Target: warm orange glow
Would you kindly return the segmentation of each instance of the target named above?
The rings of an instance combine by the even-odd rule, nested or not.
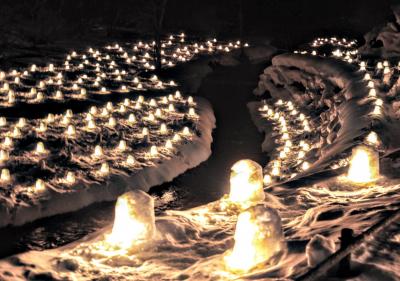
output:
[[[251,160],[245,159],[247,160],[241,160],[237,162],[233,165],[231,169],[230,184],[230,190],[229,199],[230,201],[239,205],[244,209],[256,203],[264,200],[265,196],[263,189],[263,178],[262,167],[257,163]]]
[[[118,198],[115,209],[115,217],[112,232],[106,238],[106,242],[119,248],[127,250],[133,246],[150,240],[155,236],[155,227],[154,204],[153,198],[142,191],[138,190],[136,191],[132,191],[124,194]]]
[[[350,164],[347,176],[347,180],[348,179],[354,183],[359,184],[366,184],[371,182],[375,180],[379,177],[379,156],[377,151],[370,147],[361,145],[353,148],[352,155],[350,160]]]
[[[247,272],[262,263],[267,261],[283,249],[283,238],[281,222],[280,218],[276,211],[261,204],[247,209],[238,216],[234,238],[235,240],[235,244],[233,250],[226,255],[224,259],[227,267],[230,271],[237,272]]]

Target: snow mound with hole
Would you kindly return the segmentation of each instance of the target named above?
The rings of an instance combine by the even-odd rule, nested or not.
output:
[[[160,160],[154,165],[145,166],[131,173],[123,173],[111,174],[106,181],[98,183],[92,183],[80,182],[80,188],[74,188],[74,192],[60,192],[49,190],[46,196],[40,198],[40,200],[32,200],[31,204],[12,204],[12,201],[7,198],[2,199],[3,204],[0,205],[0,226],[13,225],[20,225],[41,218],[74,211],[97,202],[116,200],[118,196],[130,190],[140,189],[146,191],[153,187],[172,180],[173,178],[198,165],[207,159],[211,155],[212,131],[215,126],[215,119],[211,105],[205,99],[197,98],[199,119],[196,122],[196,127],[200,134],[194,134],[190,141],[182,142],[177,149],[173,156]]]

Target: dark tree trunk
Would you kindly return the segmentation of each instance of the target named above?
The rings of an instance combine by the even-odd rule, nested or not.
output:
[[[162,65],[162,55],[161,57],[162,44],[161,39],[162,41],[162,36],[163,30],[162,30],[167,0],[161,0],[161,2],[154,0],[153,4],[154,26],[154,42],[155,40],[154,49],[154,60],[155,68],[157,72],[161,71]]]
[[[243,19],[243,0],[238,0],[238,13],[239,35],[239,39],[241,43],[241,55],[242,57],[244,53],[243,42],[243,30],[244,26]]]

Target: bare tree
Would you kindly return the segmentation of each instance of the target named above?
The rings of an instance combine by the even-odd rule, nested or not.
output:
[[[153,22],[154,42],[155,40],[154,49],[154,62],[156,70],[156,71],[160,71],[162,67],[161,54],[162,45],[163,25],[165,13],[167,2],[167,0],[154,0],[150,2],[152,3],[153,16]]]
[[[242,44],[241,45],[241,55],[245,54],[244,53],[243,44],[243,30],[244,26],[243,17],[243,0],[238,0],[238,15],[239,39],[240,40]]]

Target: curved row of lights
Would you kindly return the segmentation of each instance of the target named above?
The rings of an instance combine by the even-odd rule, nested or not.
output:
[[[72,50],[61,64],[49,64],[44,67],[33,65],[27,69],[18,71],[0,72],[0,106],[7,107],[13,106],[17,103],[41,103],[47,100],[58,101],[65,101],[71,99],[87,99],[88,95],[119,93],[126,93],[133,90],[137,91],[153,89],[164,89],[176,86],[175,81],[163,82],[156,77],[146,78],[142,74],[147,71],[155,69],[153,54],[154,42],[140,42],[122,46],[118,44],[106,46],[98,49],[90,48],[86,51],[78,53]],[[189,61],[202,54],[213,54],[219,52],[229,52],[242,46],[241,42],[219,42],[215,39],[204,42],[190,41],[186,43],[184,34],[172,36],[162,41],[162,67],[172,67],[179,63]],[[248,46],[247,42],[244,46]]]
[[[48,114],[47,118],[29,120],[22,118],[12,122],[0,116],[0,163],[1,167],[0,180],[0,185],[14,193],[28,193],[41,194],[47,187],[58,188],[72,186],[79,181],[87,182],[90,175],[98,179],[106,179],[113,171],[124,170],[136,170],[166,157],[171,157],[180,142],[190,140],[199,117],[196,111],[197,104],[192,97],[185,98],[178,91],[165,97],[146,99],[141,95],[135,100],[126,99],[122,102],[115,104],[109,102],[102,108],[92,106],[87,113],[74,114],[71,109],[60,115]],[[21,176],[20,165],[46,171],[46,176],[33,180],[32,175],[26,176]],[[57,160],[60,155],[64,155],[61,159]],[[28,184],[34,180],[33,185]]]

